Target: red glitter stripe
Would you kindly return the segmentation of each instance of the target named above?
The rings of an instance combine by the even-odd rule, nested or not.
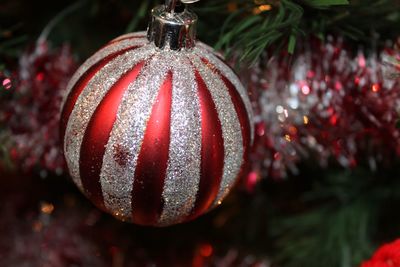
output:
[[[190,218],[191,219],[198,217],[209,209],[216,197],[218,193],[223,174],[224,160],[224,143],[221,123],[219,119],[216,107],[211,94],[204,81],[198,71],[196,69],[195,75],[198,86],[198,93],[200,101],[201,117],[202,144],[201,151],[200,183],[194,208],[191,213]]]
[[[132,46],[117,52],[109,55],[102,59],[87,70],[79,79],[73,87],[68,96],[66,100],[61,114],[60,133],[61,141],[63,147],[64,144],[64,138],[69,119],[72,112],[79,97],[88,84],[92,79],[104,66],[115,58],[130,50],[138,49],[138,46]]]
[[[244,150],[244,162],[247,162],[247,157],[248,157],[251,144],[251,125],[248,117],[247,110],[242,98],[236,88],[228,78],[222,74],[220,70],[218,69],[206,59],[202,57],[202,60],[207,66],[211,70],[219,75],[228,89],[233,104],[238,117],[241,128],[242,137]],[[241,176],[245,168],[242,166],[241,174],[238,176]]]
[[[100,182],[100,175],[104,156],[107,144],[117,116],[118,110],[124,94],[128,88],[130,84],[134,82],[138,76],[145,62],[142,61],[136,65],[133,69],[124,75],[112,86],[96,109],[87,127],[82,143],[80,154],[80,172],[82,183],[86,194],[99,208],[104,208],[103,195]]]
[[[171,119],[172,93],[172,74],[170,71],[161,87],[156,101],[152,109],[151,115],[148,121],[144,137],[135,172],[134,183],[132,193],[132,208],[133,212],[132,216],[135,223],[146,225],[153,225],[157,224],[163,208],[162,195],[167,168],[169,155],[169,151]]]

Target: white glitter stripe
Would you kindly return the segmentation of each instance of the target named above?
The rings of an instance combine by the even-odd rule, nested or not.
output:
[[[86,130],[89,121],[100,102],[113,84],[125,73],[133,67],[134,63],[145,58],[151,51],[146,48],[141,48],[141,49],[129,51],[119,56],[104,66],[93,78],[84,89],[79,97],[68,122],[65,136],[64,149],[66,155],[67,163],[72,178],[79,188],[83,191],[82,180],[81,182],[79,166],[80,150],[84,134]]]
[[[93,56],[86,60],[74,74],[70,80],[65,91],[63,98],[63,104],[60,106],[63,107],[64,106],[66,99],[75,85],[82,76],[85,73],[92,67],[99,62],[111,54],[112,54],[125,49],[131,46],[143,46],[148,40],[144,38],[145,39],[124,40],[107,46],[95,53]]]
[[[250,100],[249,99],[247,91],[243,86],[236,74],[222,61],[215,55],[208,50],[206,54],[203,49],[208,47],[204,44],[200,44],[199,47],[194,49],[194,52],[201,57],[205,58],[217,68],[234,86],[240,95],[245,105],[247,112],[250,124],[251,130],[251,144],[253,144],[254,138],[254,117]]]
[[[215,50],[215,49],[208,45],[202,42],[197,42],[196,45],[198,47],[201,52],[203,52],[203,50],[210,53],[211,54],[216,55],[218,57],[223,59],[224,57],[224,55],[220,53],[221,52]]]
[[[210,70],[201,60],[198,56],[193,56],[193,62],[198,70],[212,96],[213,101],[214,101],[221,124],[222,132],[224,143],[224,164],[223,175],[219,191],[213,205],[214,206],[218,205],[225,197],[229,192],[235,181],[240,170],[243,160],[243,148],[241,126],[232,101],[228,89],[218,75]]]
[[[110,42],[114,42],[125,38],[137,37],[141,37],[145,39],[146,41],[147,39],[147,32],[145,31],[140,31],[142,32],[137,32],[124,34],[110,41]]]
[[[193,69],[188,69],[190,62],[187,57],[182,56],[180,60],[171,58],[173,73],[173,89],[171,119],[171,132],[168,167],[163,192],[164,208],[159,221],[159,225],[169,225],[182,222],[190,213],[193,208],[195,203],[200,181],[201,143],[201,124],[200,107],[198,95],[198,88],[196,83]]]
[[[155,55],[142,70],[135,83],[131,84],[124,96],[118,112],[117,119],[115,123],[108,143],[106,147],[106,152],[103,159],[103,164],[100,178],[105,204],[108,210],[113,211],[115,216],[125,220],[131,220],[132,216],[132,193],[134,181],[134,176],[138,158],[145,133],[147,123],[151,115],[151,112],[163,82],[164,82],[167,74],[168,66],[167,62],[161,60],[159,56]],[[120,154],[122,150],[125,162],[121,164]],[[155,53],[153,46],[144,48],[153,53]]]

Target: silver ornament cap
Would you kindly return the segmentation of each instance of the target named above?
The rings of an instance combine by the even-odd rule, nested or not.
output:
[[[187,4],[196,2],[200,0],[166,0],[165,4],[156,7],[151,11],[152,17],[148,29],[147,36],[150,42],[154,43],[156,47],[161,49],[168,48],[172,50],[190,50],[195,46],[196,36],[196,30],[198,18],[196,14],[187,8],[186,5]]]

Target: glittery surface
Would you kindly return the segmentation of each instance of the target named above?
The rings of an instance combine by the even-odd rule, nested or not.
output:
[[[83,191],[79,169],[80,148],[85,130],[97,106],[111,87],[125,73],[140,61],[144,60],[145,64],[137,78],[130,85],[123,97],[108,141],[103,159],[100,180],[105,206],[108,211],[116,217],[130,222],[135,212],[132,208],[132,196],[136,166],[149,118],[161,86],[170,70],[173,78],[170,142],[168,165],[162,194],[163,208],[157,225],[164,226],[186,221],[195,205],[200,182],[201,150],[201,112],[197,85],[194,68],[198,70],[209,90],[216,107],[221,126],[224,143],[224,162],[223,175],[219,191],[213,205],[219,204],[233,186],[243,162],[243,147],[241,126],[229,93],[219,74],[213,72],[200,58],[205,58],[218,68],[236,87],[248,108],[249,118],[252,118],[249,101],[246,92],[231,69],[215,56],[210,48],[202,43],[192,51],[172,51],[167,49],[161,50],[148,43],[145,37],[145,32],[123,35],[115,39],[86,62],[73,77],[70,83],[71,88],[89,68],[107,55],[136,44],[143,47],[125,53],[117,57],[103,67],[92,79],[80,95],[68,122],[64,148],[70,173],[78,187]]]
[[[93,113],[100,102],[111,86],[125,73],[132,67],[132,63],[143,57],[141,51],[149,53],[147,49],[143,48],[142,49],[130,51],[118,57],[110,62],[102,69],[97,73],[80,95],[69,120],[65,137],[65,143],[64,148],[67,164],[73,179],[80,189],[83,190],[82,183],[80,177],[79,165],[80,149],[85,131],[89,121]]]
[[[146,37],[147,36],[147,32],[143,31],[140,32],[128,33],[120,36],[110,41],[109,43],[115,42],[120,40],[135,37],[140,37],[140,39],[137,39],[142,41],[148,44],[148,41]]]
[[[228,90],[223,82],[216,73],[212,72],[201,60],[199,57],[195,56],[192,61],[202,76],[211,94],[218,112],[221,123],[224,143],[224,166],[223,175],[219,191],[215,201],[214,202],[214,206],[221,202],[224,197],[229,193],[229,191],[234,184],[243,162],[243,144],[240,123],[230,96]]]
[[[75,73],[70,80],[65,91],[66,95],[64,95],[63,105],[64,105],[67,97],[72,89],[85,72],[86,72],[93,66],[109,55],[117,52],[127,48],[131,46],[142,46],[146,43],[146,39],[136,39],[132,40],[125,40],[107,46],[101,49],[91,57],[84,62],[81,66]]]
[[[201,42],[197,42],[196,44],[196,48],[194,50],[195,53],[201,56],[206,56],[205,54],[215,55],[216,56],[220,58],[224,58],[223,54],[222,54],[214,49],[210,46],[206,44]]]
[[[171,139],[167,175],[164,186],[163,198],[164,202],[164,209],[159,222],[162,225],[168,225],[179,222],[188,216],[194,205],[199,184],[200,176],[201,127],[200,120],[200,109],[196,83],[193,71],[189,61],[186,57],[177,57],[170,59],[172,64],[173,72],[173,97],[171,121]]]
[[[161,62],[156,54],[151,60],[143,69],[138,77],[136,82],[129,87],[120,106],[115,124],[111,134],[104,158],[101,176],[101,181],[106,207],[114,212],[114,215],[129,220],[132,213],[131,206],[131,194],[133,186],[135,170],[148,119],[162,83],[167,73],[167,67],[166,62]],[[126,162],[122,167],[115,148],[128,152]],[[145,51],[149,54],[154,54],[153,47]]]
[[[243,100],[248,114],[251,127],[251,143],[255,142],[254,141],[254,129],[253,124],[254,118],[252,110],[252,106],[247,91],[243,86],[236,74],[222,60],[218,58],[219,55],[211,52],[209,47],[207,45],[200,43],[193,51],[200,56],[205,58],[218,68],[225,77],[233,84]],[[206,53],[204,49],[206,49]]]

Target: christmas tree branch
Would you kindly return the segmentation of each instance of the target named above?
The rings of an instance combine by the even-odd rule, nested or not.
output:
[[[232,55],[234,51],[241,51],[241,60],[254,61],[268,48],[273,47],[277,50],[287,49],[289,53],[293,53],[298,37],[311,34],[324,38],[327,33],[344,35],[364,42],[366,46],[371,45],[371,34],[379,32],[382,39],[393,38],[397,33],[396,27],[400,22],[400,7],[399,1],[388,0],[374,1],[370,0],[362,1],[330,0],[311,0],[295,1],[291,0],[269,1],[264,0],[256,1],[217,0],[212,3],[204,3],[197,9],[203,19],[210,19],[206,37],[215,36],[215,31],[209,29],[219,29],[219,35],[215,39],[216,47],[222,50],[228,55]],[[219,17],[225,17],[224,25],[217,24],[210,27],[214,23],[220,23],[208,18],[211,12]],[[207,28],[202,26],[201,31]]]
[[[379,218],[390,218],[392,226],[399,220],[398,216],[393,216],[393,212],[385,209],[389,202],[392,206],[400,204],[399,192],[400,184],[397,180],[398,173],[390,173],[391,177],[385,177],[371,178],[371,172],[357,170],[356,171],[328,172],[326,176],[315,180],[311,190],[304,192],[297,201],[301,202],[305,210],[295,213],[291,212],[287,215],[274,216],[273,223],[270,227],[272,237],[275,238],[276,260],[284,266],[331,267],[345,267],[358,266],[362,260],[368,257],[376,245],[376,241],[386,238],[383,230],[387,225]]]

